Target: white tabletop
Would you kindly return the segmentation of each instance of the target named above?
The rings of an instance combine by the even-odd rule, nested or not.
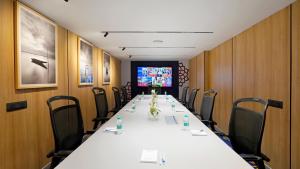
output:
[[[140,101],[135,97],[136,109],[134,112],[130,112],[132,101],[127,104],[123,109],[118,112],[123,118],[123,126],[124,130],[122,134],[118,135],[112,133],[108,133],[103,131],[106,127],[116,127],[116,115],[107,122],[84,143],[79,147],[61,163],[57,167],[57,169],[157,169],[161,168],[172,169],[254,169],[212,132],[183,106],[172,97],[167,101],[165,96],[158,96],[158,106],[161,111],[157,121],[150,120],[148,117],[149,104],[151,99],[151,95],[147,95]],[[141,163],[140,160],[143,149],[158,150],[159,154],[165,154],[166,160],[165,165],[160,165],[160,162],[154,163]],[[189,130],[183,130],[183,114],[188,114],[190,118],[190,129],[202,129],[209,134],[206,136],[192,136]],[[165,117],[169,115],[174,115],[179,123],[176,125],[166,124]],[[176,112],[172,112],[170,100],[175,100],[176,104]]]

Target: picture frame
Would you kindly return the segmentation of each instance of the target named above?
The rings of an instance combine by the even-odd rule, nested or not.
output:
[[[111,58],[111,55],[108,53],[104,51],[103,54],[102,64],[103,68],[103,84],[106,85],[110,84],[111,80],[111,64],[110,66],[111,60],[110,62]]]
[[[78,85],[80,86],[84,86],[93,85],[94,83],[94,73],[93,64],[94,66],[93,59],[93,45],[87,41],[81,38],[78,38]]]
[[[58,29],[56,24],[52,21],[44,16],[35,11],[19,2],[15,2],[15,7],[15,70],[16,89],[44,88],[54,87],[58,87],[58,37],[57,33]]]

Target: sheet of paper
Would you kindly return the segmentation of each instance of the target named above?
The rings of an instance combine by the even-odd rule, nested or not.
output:
[[[208,134],[203,130],[190,130],[190,131],[193,137],[194,136],[207,136]]]
[[[175,116],[165,116],[165,120],[168,125],[177,124],[178,124],[178,123]]]
[[[116,127],[107,127],[103,130],[106,132],[116,132],[117,131]]]
[[[139,161],[146,163],[156,163],[157,161],[158,155],[158,151],[156,150],[149,150],[145,149],[142,151],[141,160]]]

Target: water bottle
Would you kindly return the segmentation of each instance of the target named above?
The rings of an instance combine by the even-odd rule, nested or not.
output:
[[[186,130],[189,128],[189,117],[186,113],[183,118],[183,129]]]
[[[117,115],[117,125],[116,126],[117,130],[117,134],[121,134],[122,132],[122,127],[123,129],[122,122],[122,117],[119,115]]]
[[[175,101],[173,100],[171,104],[172,109],[172,113],[175,113]]]
[[[142,93],[142,97],[144,100],[144,90]]]
[[[165,91],[164,93],[165,97],[167,95],[167,91]]]

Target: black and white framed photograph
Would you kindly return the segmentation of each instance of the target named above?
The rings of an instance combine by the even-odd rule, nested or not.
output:
[[[93,75],[93,45],[90,43],[80,38],[78,40],[78,71],[78,77],[79,85],[93,85],[94,78]]]
[[[103,84],[110,84],[110,80],[111,82],[110,77],[111,73],[110,66],[110,56],[107,52],[103,52]]]
[[[17,89],[35,88],[50,87],[56,87],[57,85],[57,26],[55,23],[24,5],[18,2],[16,4],[16,85]]]

